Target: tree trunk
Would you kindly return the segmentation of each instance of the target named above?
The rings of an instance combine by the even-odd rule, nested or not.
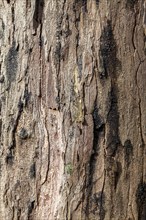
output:
[[[146,2],[141,0],[48,0],[0,0],[0,129],[0,220],[7,220],[146,220],[146,87],[146,46],[145,42],[146,36]]]

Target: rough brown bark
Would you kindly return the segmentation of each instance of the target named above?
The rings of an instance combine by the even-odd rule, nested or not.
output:
[[[145,46],[146,22],[146,3],[141,0],[63,0],[0,0],[0,134],[0,220],[77,220],[81,219],[98,220],[142,220],[146,219],[146,108],[146,50]]]

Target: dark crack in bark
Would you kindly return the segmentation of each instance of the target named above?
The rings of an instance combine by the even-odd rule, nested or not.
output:
[[[138,83],[138,74],[140,67],[143,62],[140,62],[138,66],[136,71],[135,78],[137,89],[139,101],[138,102],[139,111],[140,117],[140,132],[142,144],[143,147],[144,145],[144,141],[142,129],[142,115],[141,104],[140,89]]]
[[[138,2],[138,0],[126,0],[126,8],[132,10],[133,10],[135,6]]]
[[[110,103],[110,107],[109,112],[107,118],[108,131],[107,138],[107,155],[110,156],[115,156],[118,146],[122,145],[121,144],[120,138],[119,135],[119,118],[118,105],[117,101],[118,103],[117,93],[118,93],[117,89],[115,85],[113,85],[111,89],[111,91],[109,95]]]
[[[146,218],[146,183],[144,182],[140,182],[142,183],[139,183],[136,193],[136,200],[138,212],[138,220],[145,220]]]
[[[96,216],[96,214],[95,214],[99,209],[100,219],[101,220],[103,220],[105,215],[104,204],[104,183],[103,185],[103,189],[101,193],[100,191],[100,199],[99,197],[95,199],[96,198],[91,198],[95,196],[93,195],[92,194],[93,184],[93,179],[96,168],[96,161],[98,156],[99,146],[99,138],[100,138],[104,137],[105,129],[105,125],[102,119],[99,115],[98,112],[97,105],[95,102],[95,104],[92,116],[93,116],[94,129],[93,131],[94,135],[93,142],[93,148],[89,163],[88,172],[87,186],[87,199],[86,210],[86,214],[88,217],[91,213]],[[92,205],[93,201],[91,200],[98,200],[98,206],[96,210],[95,207],[93,210]],[[105,176],[104,177],[105,179]]]
[[[43,16],[44,4],[44,0],[35,0],[35,8],[33,18],[33,27],[35,31],[35,35],[38,27],[42,22]]]
[[[105,79],[110,76],[110,77],[115,78],[117,77],[117,69],[121,69],[121,63],[117,58],[117,46],[116,42],[114,38],[112,27],[112,24],[110,20],[107,20],[107,24],[104,28],[101,35],[100,40],[100,51],[99,49],[100,55],[99,73],[99,77],[101,80]]]

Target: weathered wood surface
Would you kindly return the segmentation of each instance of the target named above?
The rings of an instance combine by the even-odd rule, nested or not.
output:
[[[0,127],[0,220],[82,220],[86,219],[93,220],[146,220],[146,149],[145,145],[146,139],[146,61],[145,28],[146,22],[144,1],[140,0],[62,0],[0,0]]]

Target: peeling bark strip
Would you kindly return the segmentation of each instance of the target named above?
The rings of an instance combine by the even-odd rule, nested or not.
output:
[[[146,220],[146,214],[146,127],[146,78],[145,74],[146,66],[145,52],[146,18],[145,1],[127,0],[110,1],[106,0],[74,0],[70,1],[62,0],[2,0],[0,4],[0,220],[97,220]]]

